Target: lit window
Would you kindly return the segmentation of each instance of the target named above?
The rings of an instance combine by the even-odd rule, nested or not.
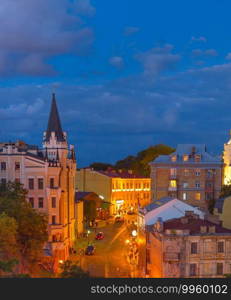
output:
[[[187,200],[187,193],[184,192],[183,195],[183,199],[184,201]]]
[[[172,163],[173,162],[176,162],[177,158],[176,154],[175,156],[174,154],[171,158]]]
[[[201,198],[201,194],[198,192],[196,192],[195,195],[195,200],[200,200]]]
[[[176,180],[170,180],[170,187],[177,187],[177,185]]]
[[[187,155],[183,155],[183,161],[188,161],[189,156]]]

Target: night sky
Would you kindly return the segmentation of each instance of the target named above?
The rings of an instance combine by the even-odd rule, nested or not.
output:
[[[64,131],[68,132],[69,142],[76,146],[78,166],[85,166],[94,161],[113,162],[157,143],[165,143],[173,147],[178,143],[206,143],[211,153],[219,154],[228,138],[231,125],[231,1],[219,0],[158,0],[72,0],[0,0],[0,118],[1,122],[0,141],[5,141],[21,139],[29,143],[41,145],[43,132],[46,128],[51,99],[51,93],[55,91]]]

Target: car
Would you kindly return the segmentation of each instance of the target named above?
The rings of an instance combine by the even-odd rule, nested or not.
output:
[[[85,255],[93,255],[95,250],[95,247],[92,245],[88,245],[85,250]]]
[[[95,239],[97,240],[101,240],[105,237],[104,236],[103,232],[99,232],[98,234],[97,232]]]

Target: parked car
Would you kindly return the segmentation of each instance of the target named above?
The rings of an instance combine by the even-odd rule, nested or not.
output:
[[[93,255],[95,250],[95,247],[93,245],[89,245],[86,247],[85,254],[86,255]]]
[[[104,236],[103,232],[99,232],[98,234],[97,232],[95,239],[97,240],[101,240],[105,237]]]

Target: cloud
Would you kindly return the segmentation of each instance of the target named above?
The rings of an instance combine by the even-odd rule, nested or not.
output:
[[[134,34],[138,32],[140,29],[137,27],[125,27],[124,30],[124,34],[125,36],[129,36]]]
[[[118,56],[114,56],[109,59],[109,63],[113,66],[119,69],[121,69],[124,65],[124,61],[122,57]]]
[[[153,48],[145,52],[139,54],[135,56],[136,59],[142,63],[144,70],[144,74],[149,76],[153,76],[157,75],[161,72],[166,70],[170,70],[174,68],[176,64],[180,59],[180,55],[175,54],[171,53],[173,46],[168,44],[167,44],[163,47],[159,47]]]
[[[217,56],[218,54],[216,50],[214,49],[208,49],[204,50],[200,49],[193,49],[192,51],[192,55],[195,56]]]
[[[48,59],[58,55],[69,53],[73,53],[77,55],[83,55],[84,52],[87,52],[93,41],[93,34],[92,30],[83,24],[77,12],[83,14],[94,10],[89,1],[78,1],[71,2],[68,0],[39,0],[19,0],[15,1],[11,0],[1,0],[0,19],[1,19],[0,42],[1,46],[0,61],[0,72],[4,74],[14,74],[18,72],[28,75],[51,75],[52,66],[47,63]],[[6,61],[13,62],[7,71],[2,58],[3,56]],[[26,67],[22,66],[25,61]],[[29,66],[30,61],[33,66]]]
[[[89,16],[93,16],[95,13],[95,8],[91,5],[90,0],[77,0],[75,3],[75,8],[77,13],[81,15]]]
[[[227,54],[226,59],[231,60],[231,52]]]
[[[191,41],[196,42],[207,42],[207,41],[206,37],[202,36],[198,37],[192,36]]]

